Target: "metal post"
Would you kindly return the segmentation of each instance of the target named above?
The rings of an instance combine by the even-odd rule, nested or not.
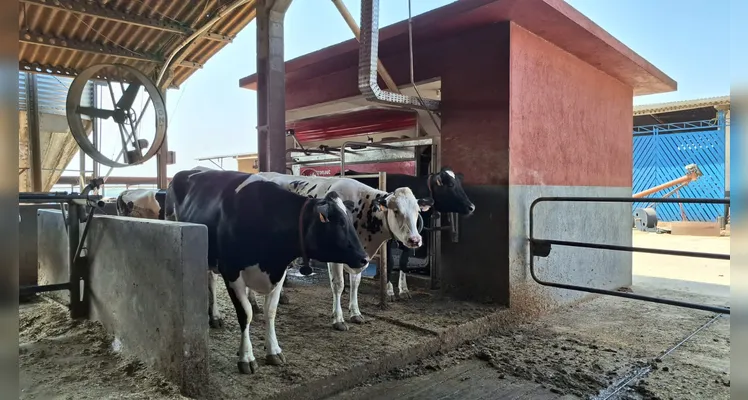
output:
[[[81,264],[79,260],[76,260],[76,254],[80,241],[80,212],[81,206],[70,201],[68,209],[68,231],[69,253],[69,271],[70,293],[70,308],[71,318],[75,319],[87,317],[87,311],[81,296],[81,292],[80,281],[82,277]]]
[[[32,73],[26,73],[27,111],[27,116],[28,124],[27,128],[29,144],[32,180],[31,191],[38,192],[42,192],[42,161],[39,116],[37,82],[36,75]]]
[[[164,190],[168,188],[167,170],[168,156],[168,132],[165,136],[163,143],[156,156],[157,158],[157,189]],[[165,104],[166,103],[167,93],[166,87],[161,89]]]
[[[380,248],[380,263],[379,267],[380,289],[380,307],[387,308],[387,295],[386,291],[387,285],[387,261],[388,253],[387,246],[389,241],[385,241]],[[379,171],[379,190],[386,191],[387,185],[387,179],[386,172]]]
[[[430,271],[430,288],[435,291],[441,287],[441,279],[442,275],[441,266],[441,241],[442,235],[441,228],[441,217],[437,218],[431,218],[431,223],[433,230],[428,233],[430,237],[428,250]],[[431,147],[431,154],[430,173],[437,173],[441,170],[440,147],[440,141],[435,140]],[[433,213],[437,213],[434,209]]]
[[[292,0],[259,0],[257,6],[257,65],[258,87],[258,133],[259,163],[260,171],[268,171],[282,173],[286,172],[285,161],[286,140],[285,133],[285,72],[284,49],[284,17]]]
[[[100,119],[96,118],[92,118],[92,143],[94,147],[97,151],[100,151]],[[93,103],[94,107],[100,108],[98,91],[100,85],[95,83],[93,85]],[[95,160],[93,160],[92,177],[96,178],[100,176],[100,164]]]

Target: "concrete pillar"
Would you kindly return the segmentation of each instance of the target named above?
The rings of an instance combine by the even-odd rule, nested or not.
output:
[[[507,194],[509,155],[509,23],[491,25],[454,38],[444,46],[446,53],[442,56],[445,64],[442,74],[442,116],[441,159],[442,165],[463,173],[465,191],[477,207],[474,216],[460,219],[460,238],[458,244],[442,239],[442,290],[455,298],[509,304],[508,237],[508,211]],[[492,42],[505,44],[489,47],[484,45],[486,37],[492,37]]]
[[[270,171],[282,173],[286,172],[285,161],[286,140],[285,133],[285,73],[284,50],[284,16],[292,0],[259,0],[257,6],[257,64],[258,86],[258,138],[259,166],[261,171]]]
[[[575,301],[587,294],[583,292],[551,288],[534,282],[529,269],[530,258],[528,241],[530,205],[538,197],[630,197],[632,182],[632,88],[517,25],[511,25],[509,166],[509,264],[512,308],[529,308],[535,310]],[[630,246],[632,240],[631,203],[614,203],[544,202],[534,208],[534,238]],[[535,275],[543,281],[605,289],[613,289],[629,286],[632,280],[632,253],[565,247],[554,245],[548,258],[535,258]]]

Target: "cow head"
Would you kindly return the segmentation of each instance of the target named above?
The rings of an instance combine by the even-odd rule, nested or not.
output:
[[[463,175],[454,173],[450,168],[443,167],[441,171],[429,177],[430,181],[429,183],[432,195],[435,203],[434,206],[437,211],[449,213],[453,212],[463,215],[471,215],[475,210],[475,206],[469,199],[463,189],[462,185]]]
[[[309,253],[309,257],[322,262],[344,263],[353,269],[363,269],[368,266],[369,258],[362,245],[354,227],[351,215],[354,204],[349,201],[343,202],[335,191],[331,191],[323,199],[315,200],[310,225],[305,237]]]
[[[416,199],[410,188],[402,187],[397,189],[389,195],[379,197],[374,200],[374,211],[383,211],[389,228],[393,236],[409,248],[419,248],[423,242],[418,228],[419,212],[426,211],[432,206],[434,201],[430,198],[420,199]]]

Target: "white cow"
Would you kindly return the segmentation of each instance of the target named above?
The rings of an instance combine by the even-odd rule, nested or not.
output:
[[[419,248],[422,243],[422,238],[418,231],[417,225],[420,211],[427,211],[433,203],[432,198],[416,199],[410,188],[399,188],[391,193],[375,189],[355,180],[348,178],[314,177],[295,176],[271,172],[262,172],[258,174],[290,191],[313,198],[322,198],[331,191],[337,192],[343,201],[349,200],[354,203],[354,226],[368,256],[372,257],[386,241],[393,238],[401,242],[409,248]],[[328,263],[328,268],[333,296],[333,327],[338,330],[349,330],[342,315],[341,298],[343,290],[343,270],[348,271],[350,280],[350,298],[349,303],[350,321],[363,324],[364,320],[359,309],[357,296],[362,270],[350,267],[344,264]]]
[[[158,190],[150,189],[128,189],[120,193],[116,200],[116,208],[118,216],[126,216],[135,218],[154,219],[159,219],[159,215],[161,208],[156,196]]]

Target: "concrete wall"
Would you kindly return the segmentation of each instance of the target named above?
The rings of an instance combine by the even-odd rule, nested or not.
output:
[[[37,225],[37,211],[41,209],[59,209],[59,204],[20,204],[19,209],[21,220],[19,227],[19,285],[23,286],[28,285],[36,285],[38,282],[38,257],[37,250],[38,246]]]
[[[92,220],[87,240],[88,251],[90,310],[92,319],[100,321],[115,338],[113,345],[115,349],[134,356],[164,373],[166,377],[180,385],[184,394],[193,397],[200,397],[208,386],[208,352],[207,229],[201,225],[109,216],[97,216]],[[39,241],[40,277],[61,282],[67,281],[67,237],[59,211],[41,210],[39,217]]]
[[[45,209],[60,210],[60,204],[23,204],[19,205],[21,220],[19,228],[19,285],[36,285],[38,282],[38,272],[39,264],[37,248],[39,239],[37,233],[38,227],[37,214],[38,210]],[[104,208],[105,213],[111,215],[116,215],[116,208],[114,203],[107,203]],[[61,218],[60,213],[57,214]]]
[[[510,238],[509,261],[512,304],[522,305],[528,301],[550,305],[576,300],[587,293],[541,287],[529,277],[528,214],[530,203],[539,196],[630,196],[632,177],[632,89],[611,77],[517,25],[511,24],[510,90],[512,94],[510,107],[509,166],[509,228]],[[630,204],[586,203],[548,203],[536,208],[535,236],[542,238],[624,245],[631,246],[632,236]],[[550,256],[538,262],[538,274],[544,280],[610,289],[631,285],[631,253],[554,246]]]

